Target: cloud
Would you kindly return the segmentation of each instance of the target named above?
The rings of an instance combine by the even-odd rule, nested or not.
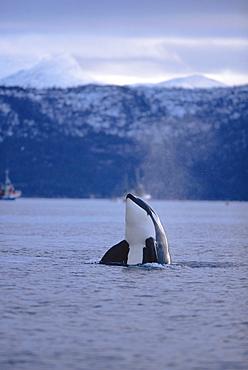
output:
[[[242,77],[242,81],[248,82],[248,70],[246,65],[247,55],[248,24],[247,20],[248,4],[247,0],[210,0],[206,1],[192,0],[152,0],[105,0],[13,0],[0,2],[0,78],[22,69],[31,67],[45,56],[58,53],[66,53],[75,56],[85,71],[98,77],[104,82],[140,80],[151,82],[193,73],[213,74],[227,79],[229,75]]]
[[[179,0],[175,1],[163,0],[108,0],[104,1],[98,0],[13,0],[1,2],[1,21],[0,28],[6,32],[15,30],[19,32],[25,31],[30,32],[56,32],[71,31],[89,34],[101,34],[135,36],[147,36],[151,35],[164,36],[175,36],[184,35],[189,37],[198,36],[224,37],[229,36],[244,37],[248,30],[247,17],[248,8],[247,0],[210,0],[206,1],[192,0]]]
[[[135,38],[100,36],[90,36],[78,34],[64,34],[48,34],[50,35],[37,34],[12,35],[8,37],[0,37],[0,55],[10,54],[11,55],[32,55],[37,57],[53,53],[68,52],[81,58],[90,59],[107,59],[150,58],[160,60],[169,60],[172,62],[180,62],[179,56],[174,52],[165,48],[163,39],[143,38]]]

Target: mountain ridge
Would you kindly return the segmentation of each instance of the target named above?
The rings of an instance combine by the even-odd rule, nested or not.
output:
[[[219,88],[198,90],[170,89],[156,87],[152,88],[133,88],[102,85],[86,85],[75,88],[60,89],[53,88],[40,90],[20,87],[0,87],[0,174],[9,167],[12,180],[25,196],[60,197],[115,197],[129,191],[141,183],[154,198],[165,199],[240,200],[248,200],[247,187],[247,148],[248,86],[232,88]]]
[[[142,83],[138,84],[128,85],[126,86],[138,88],[139,87],[150,88],[154,87],[163,88],[161,87],[167,88],[198,89],[223,88],[230,87],[230,86],[216,80],[208,78],[203,75],[197,75],[199,74],[195,75],[190,75],[186,77],[180,77],[156,83]]]
[[[63,53],[61,54],[51,55],[44,58],[34,66],[28,69],[22,70],[0,79],[0,84],[7,86],[16,86],[40,88],[51,88],[55,87],[60,88],[74,87],[91,83],[101,84],[83,71],[81,67],[74,57]],[[206,77],[202,75],[192,75],[185,77],[181,77],[157,83],[152,83],[146,84],[146,83],[126,85],[130,87],[151,87],[180,88],[190,89],[199,88],[228,87],[223,83]]]
[[[208,78],[202,75],[190,75],[190,76],[172,79],[159,83],[158,86],[162,87],[183,88],[212,88],[227,87],[227,85],[223,83],[213,79]]]

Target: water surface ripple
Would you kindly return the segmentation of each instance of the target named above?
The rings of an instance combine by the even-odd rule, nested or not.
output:
[[[144,370],[148,369],[235,370],[248,368],[248,346],[247,288],[248,204],[244,202],[199,202],[153,201],[149,202],[159,215],[167,233],[173,264],[162,266],[155,263],[142,266],[126,267],[99,265],[98,261],[109,247],[124,237],[124,203],[106,200],[32,199],[20,199],[13,202],[0,202],[1,227],[0,234],[1,245],[0,252],[1,289],[0,302],[0,369],[31,369],[78,369],[115,370],[120,368]]]

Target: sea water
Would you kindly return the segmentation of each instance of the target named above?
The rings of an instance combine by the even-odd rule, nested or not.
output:
[[[248,307],[247,300],[248,278],[247,274],[248,260],[248,202],[228,202],[150,201],[151,206],[157,211],[167,233],[173,264],[164,266],[155,263],[142,266],[123,267],[102,265],[98,263],[108,248],[124,238],[125,203],[107,200],[30,199],[20,199],[13,201],[1,201],[0,260],[0,369],[88,369],[141,369],[235,370],[248,368]]]

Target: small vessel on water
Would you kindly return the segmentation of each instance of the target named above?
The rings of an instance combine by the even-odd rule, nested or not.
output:
[[[16,190],[10,180],[9,175],[9,170],[6,170],[5,173],[6,177],[5,178],[5,184],[1,184],[0,191],[0,200],[13,200],[20,197],[22,193],[20,190]]]

